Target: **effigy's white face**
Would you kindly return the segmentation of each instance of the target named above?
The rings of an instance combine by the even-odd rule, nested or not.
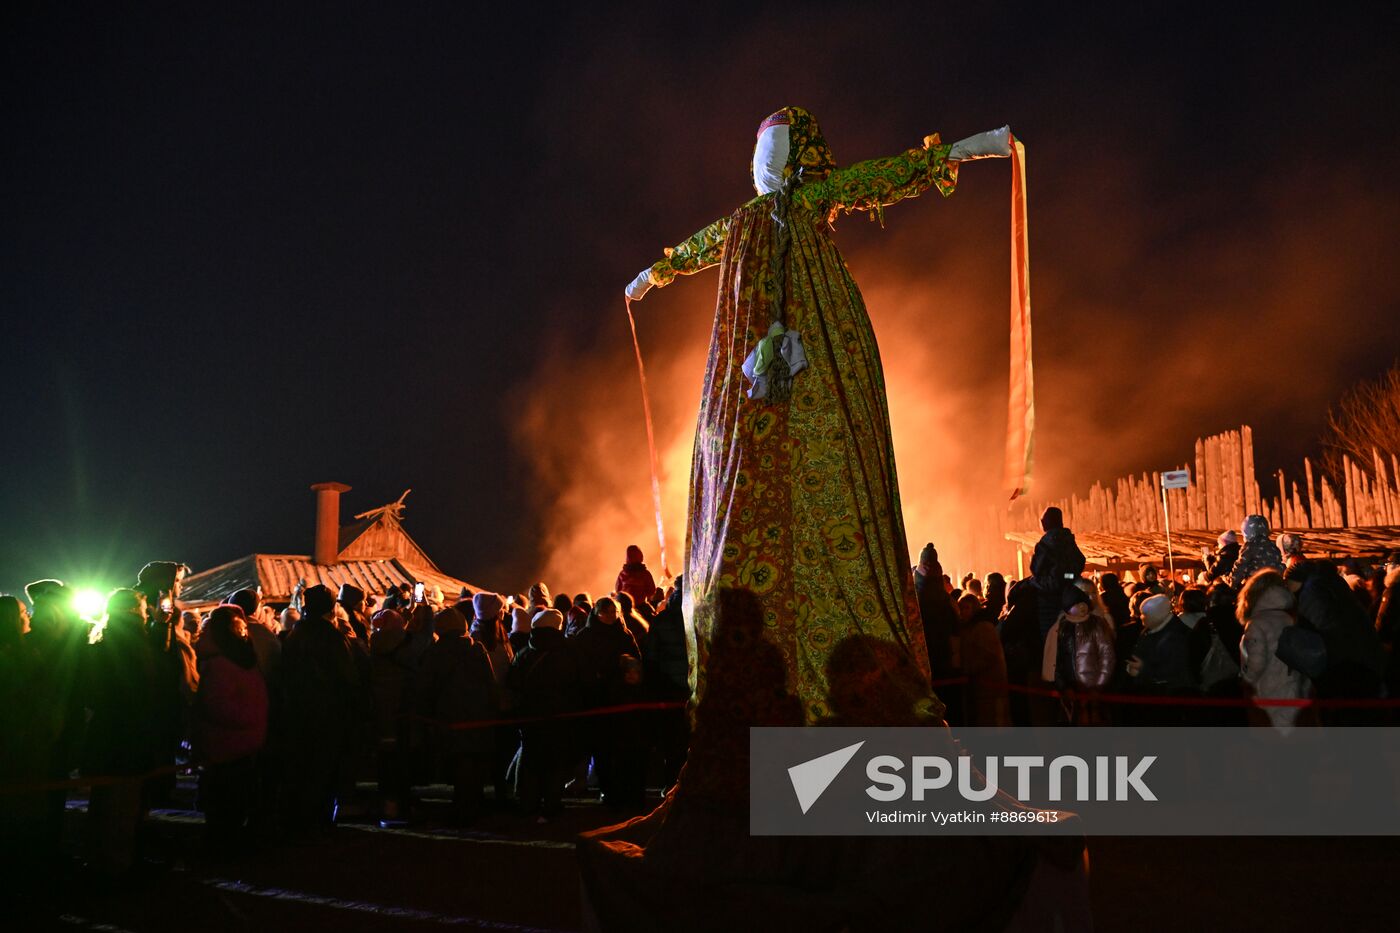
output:
[[[752,173],[755,187],[759,194],[767,194],[778,190],[782,186],[784,178],[783,173],[788,161],[790,142],[789,125],[778,124],[765,128],[758,136],[753,158]]]

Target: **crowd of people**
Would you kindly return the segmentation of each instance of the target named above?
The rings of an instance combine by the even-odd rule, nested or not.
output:
[[[609,596],[552,594],[543,582],[513,597],[463,589],[454,605],[408,583],[377,600],[353,585],[298,587],[289,606],[276,613],[254,589],[239,589],[206,614],[179,607],[185,566],[170,561],[146,564],[133,587],[112,591],[99,622],[79,617],[71,589],[55,579],[28,585],[24,599],[0,595],[0,684],[4,747],[0,760],[0,806],[11,869],[30,872],[60,858],[65,806],[74,788],[90,786],[84,862],[98,878],[120,878],[141,858],[143,815],[171,803],[180,767],[195,765],[209,851],[231,855],[280,840],[309,842],[325,835],[356,801],[356,779],[377,780],[377,819],[407,821],[424,804],[411,789],[437,783],[453,787],[446,819],[465,824],[491,806],[543,823],[557,817],[568,783],[576,794],[599,793],[604,806],[633,813],[644,808],[644,787],[673,784],[685,758],[689,735],[684,705],[690,694],[680,578],[660,589],[634,546]]]
[[[321,837],[354,805],[356,779],[371,777],[379,789],[370,819],[409,821],[424,805],[412,789],[437,782],[453,787],[449,819],[468,823],[490,806],[543,822],[558,816],[565,793],[597,793],[610,808],[641,810],[648,781],[670,787],[686,757],[690,689],[681,577],[660,588],[633,546],[609,596],[552,594],[543,582],[516,596],[463,590],[454,604],[408,583],[378,599],[351,585],[300,587],[280,614],[250,588],[234,592],[208,614],[179,608],[183,564],[147,563],[133,587],[112,591],[100,622],[79,618],[70,589],[57,579],[30,583],[23,599],[0,595],[0,706],[5,747],[0,763],[0,810],[9,839],[5,855],[32,867],[59,856],[64,811],[72,788],[91,785],[86,833],[87,865],[108,878],[130,871],[140,849],[143,814],[172,800],[180,765],[198,765],[198,799],[210,846],[227,853],[270,841]],[[1391,722],[1390,708],[1271,705],[1262,700],[1380,699],[1400,693],[1394,647],[1400,628],[1400,551],[1373,567],[1309,558],[1300,536],[1271,536],[1266,520],[1252,515],[1204,555],[1200,574],[1172,576],[1144,564],[1126,582],[1113,572],[1085,574],[1086,561],[1058,510],[1051,508],[1025,580],[997,573],[950,580],[932,544],[925,547],[913,575],[934,682],[951,725],[1258,724],[1284,729],[1306,724]],[[1217,698],[1220,704],[1133,704],[1136,696]]]
[[[966,725],[1235,724],[1254,722],[1286,729],[1301,724],[1364,724],[1395,721],[1395,713],[1384,704],[1352,703],[1400,696],[1400,671],[1394,648],[1400,629],[1400,550],[1375,563],[1308,558],[1305,539],[1293,533],[1272,537],[1266,518],[1253,514],[1204,552],[1199,573],[1164,574],[1160,567],[1142,563],[1127,581],[1112,571],[1085,575],[1086,561],[1059,509],[1051,507],[1042,518],[1042,531],[1026,579],[1010,580],[1000,572],[954,581],[943,571],[932,543],[925,547],[914,577],[936,688],[947,703],[949,723]],[[1268,701],[1345,700],[1341,704]]]

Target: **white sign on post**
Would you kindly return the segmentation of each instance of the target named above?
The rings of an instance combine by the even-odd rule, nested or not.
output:
[[[1189,470],[1178,470],[1174,471],[1166,471],[1161,474],[1161,485],[1163,489],[1181,489],[1188,488],[1190,484],[1190,479]]]

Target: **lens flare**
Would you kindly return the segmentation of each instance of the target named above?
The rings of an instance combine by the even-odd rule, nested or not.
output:
[[[78,590],[73,599],[73,607],[80,617],[86,620],[95,621],[103,615],[107,598],[97,589],[86,588]]]

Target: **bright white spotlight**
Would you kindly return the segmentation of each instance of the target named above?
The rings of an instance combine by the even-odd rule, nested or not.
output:
[[[74,608],[80,617],[86,620],[98,620],[105,612],[106,598],[103,593],[94,589],[79,589],[75,595],[73,601]]]

